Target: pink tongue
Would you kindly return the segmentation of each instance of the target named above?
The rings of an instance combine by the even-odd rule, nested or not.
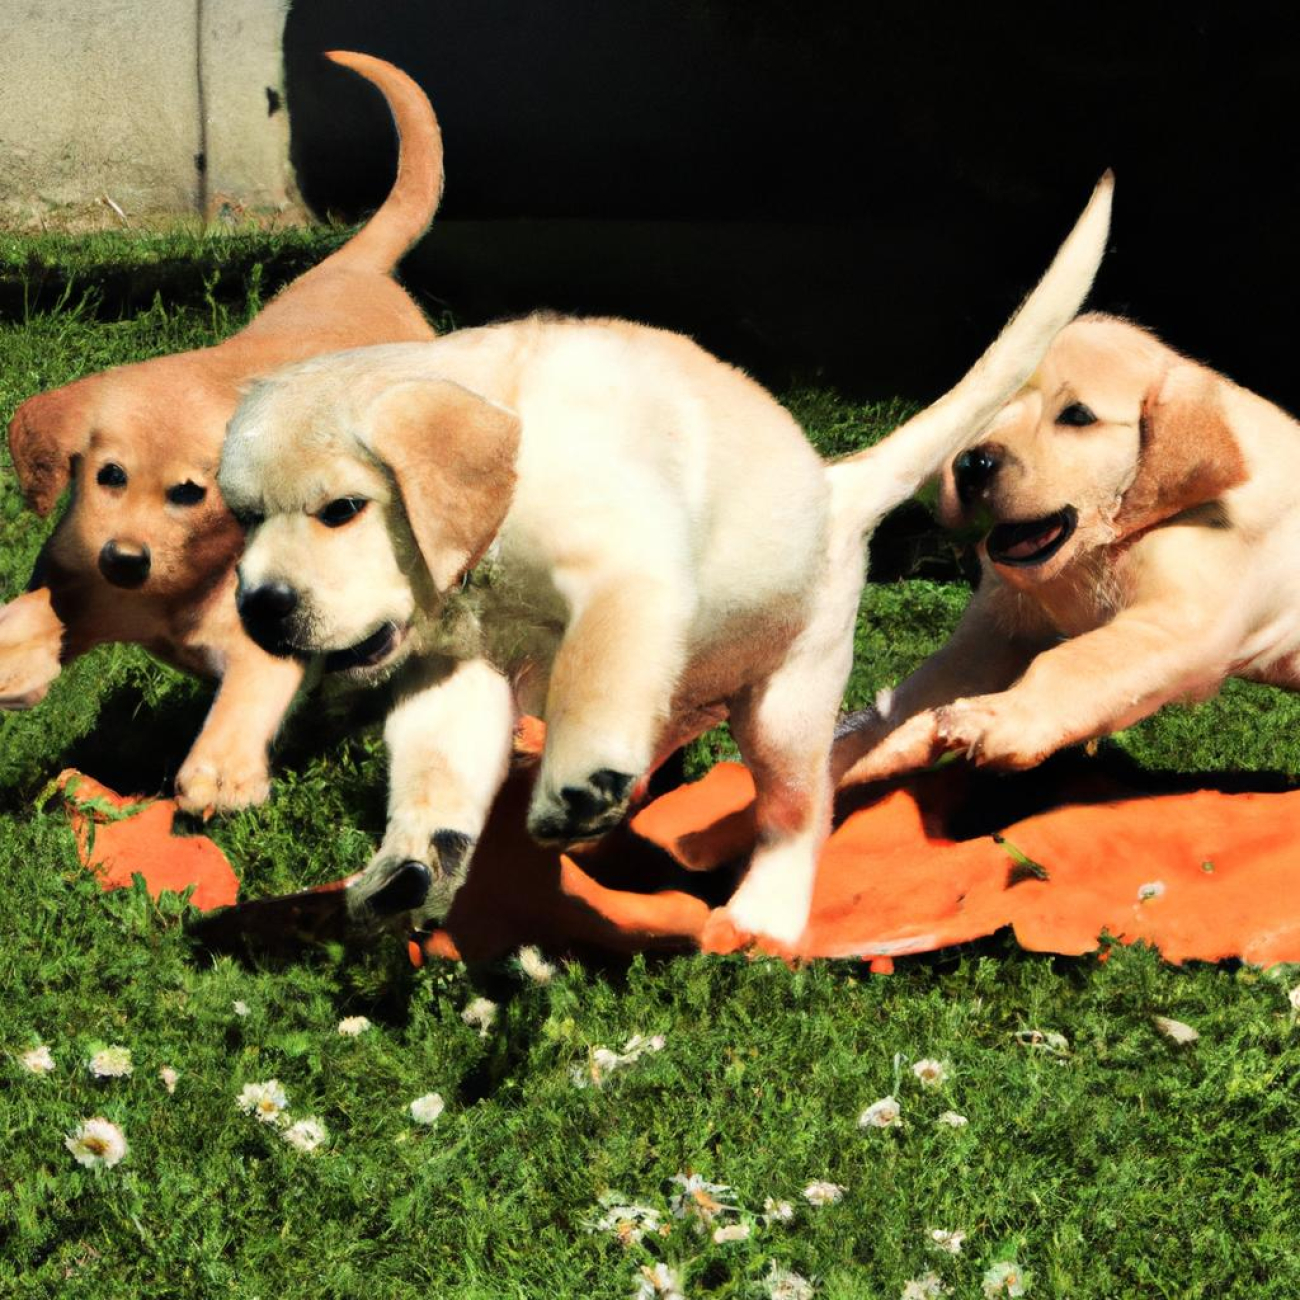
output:
[[[1028,557],[1045,547],[1060,534],[1062,526],[1058,525],[1038,535],[1026,539],[1003,551],[1004,557],[1016,559]]]

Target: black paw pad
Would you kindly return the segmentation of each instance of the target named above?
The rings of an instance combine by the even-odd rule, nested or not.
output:
[[[460,876],[464,871],[475,844],[475,838],[461,832],[449,830],[441,830],[434,833],[430,841],[442,873],[448,876]]]
[[[608,769],[601,769],[591,774],[586,785],[564,787],[560,792],[560,799],[564,804],[570,825],[579,827],[588,824],[608,809],[622,803],[630,790],[635,778],[631,775]]]
[[[379,916],[391,916],[414,910],[423,904],[433,884],[433,877],[429,867],[419,861],[409,860],[400,865],[389,878],[386,883],[367,900],[367,905],[371,912]]]

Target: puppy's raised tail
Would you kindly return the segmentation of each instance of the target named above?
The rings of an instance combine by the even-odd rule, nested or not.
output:
[[[834,517],[842,525],[867,535],[885,513],[906,499],[978,436],[985,424],[1034,374],[1055,335],[1077,314],[1091,286],[1107,245],[1114,175],[1108,170],[1098,183],[1089,202],[1037,287],[1031,292],[991,346],[954,388],[871,448],[828,465]]]
[[[352,51],[330,51],[325,57],[357,73],[380,89],[392,114],[399,141],[398,175],[388,197],[363,228],[321,265],[338,268],[347,267],[387,274],[427,229],[438,207],[443,187],[443,145],[438,121],[424,92],[412,78],[385,60]]]

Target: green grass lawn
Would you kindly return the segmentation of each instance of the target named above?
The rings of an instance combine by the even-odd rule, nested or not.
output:
[[[777,962],[692,958],[565,966],[540,983],[513,961],[489,969],[409,968],[395,945],[260,968],[199,960],[184,932],[182,902],[129,890],[104,896],[77,862],[66,819],[40,792],[69,763],[121,788],[155,791],[174,773],[201,719],[211,689],[170,673],[131,648],[107,648],[66,671],[39,711],[0,718],[0,997],[0,1296],[509,1297],[629,1300],[663,1263],[689,1298],[804,1295],[782,1270],[811,1280],[813,1295],[847,1300],[929,1294],[982,1298],[988,1270],[1013,1262],[1029,1275],[1027,1295],[1049,1297],[1296,1297],[1300,1291],[1300,1026],[1286,995],[1300,971],[1166,967],[1151,951],[1116,949],[1106,963],[1026,955],[1005,939],[904,964],[889,978],[843,962],[792,970]],[[28,394],[108,365],[215,341],[337,235],[3,242],[0,257],[0,418]],[[383,754],[373,730],[346,735],[315,716],[292,725],[280,748],[271,803],[211,827],[253,897],[334,878],[365,863],[383,823]],[[1300,772],[1296,698],[1236,683],[1210,704],[1165,713],[1111,743],[1149,769],[1227,774]],[[947,635],[967,598],[961,585],[912,580],[867,589],[850,702],[897,680]],[[897,420],[903,406],[856,407],[825,391],[804,388],[788,399],[825,450],[844,451]],[[5,596],[20,591],[46,526],[24,510],[6,461],[0,480],[0,577]],[[82,1168],[64,1143],[84,1120],[100,1115],[121,1127],[129,1150],[114,1167]],[[288,1118],[262,1123],[236,1105],[246,1084],[280,1083]],[[613,1200],[659,1216],[638,1242],[601,1227]],[[594,1082],[607,1048],[620,1053],[633,1035],[662,1036],[663,1044]],[[86,1063],[108,1044],[131,1050],[129,1077],[93,1078]],[[674,1217],[679,1174],[726,1186]],[[860,1127],[862,1110],[891,1095],[900,1104],[901,1127]],[[164,298],[136,291],[140,269],[162,266],[178,289]],[[1155,1030],[1157,1014],[1192,1024],[1200,1041],[1179,1048]],[[433,1124],[417,1123],[409,1104],[435,1092],[445,1105]],[[925,1058],[946,1063],[946,1080],[924,1088],[911,1068]],[[20,1057],[44,1043],[56,1068],[32,1074]],[[483,996],[499,1008],[485,1029],[462,1013]],[[842,1188],[838,1201],[813,1205],[804,1191],[819,1181]],[[960,1254],[936,1248],[934,1229],[965,1233]],[[696,746],[694,769],[728,746],[718,735]],[[314,1118],[328,1136],[309,1152],[310,1131],[288,1126]],[[1056,1048],[1022,1042],[1028,1030],[1065,1036]],[[355,1037],[336,1028],[353,1015],[371,1023]],[[714,1229],[739,1225],[740,1239],[714,1241]]]

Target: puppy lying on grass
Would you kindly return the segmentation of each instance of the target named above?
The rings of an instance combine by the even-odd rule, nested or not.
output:
[[[682,336],[622,321],[534,318],[455,334],[432,344],[368,348],[293,366],[256,386],[234,415],[218,477],[226,499],[251,530],[239,569],[239,612],[251,636],[272,655],[324,657],[324,668],[370,680],[391,676],[395,701],[385,729],[391,764],[389,820],[382,847],[350,893],[360,914],[444,916],[507,767],[517,711],[544,716],[549,730],[527,820],[534,838],[558,845],[597,838],[622,819],[645,778],[667,754],[726,715],[757,784],[758,844],[747,876],[718,923],[790,944],[805,928],[818,850],[829,826],[828,758],[837,710],[849,670],[866,535],[884,513],[934,473],[1033,371],[1052,337],[1081,304],[1104,248],[1111,196],[1107,177],[1037,291],[974,370],[949,394],[877,447],[827,467],[771,395]]]
[[[102,642],[135,641],[178,668],[219,678],[221,684],[201,734],[177,775],[176,792],[183,806],[199,810],[235,808],[265,798],[268,788],[267,749],[302,679],[298,663],[269,656],[243,634],[234,605],[234,567],[243,536],[216,490],[215,471],[226,426],[246,383],[293,360],[368,342],[430,340],[435,334],[391,274],[399,258],[426,229],[436,209],[442,185],[442,144],[436,120],[420,87],[391,65],[365,55],[337,51],[328,57],[379,86],[392,110],[402,146],[398,178],[385,204],[353,239],[286,289],[241,332],[218,346],[108,370],[23,402],[9,426],[10,450],[25,497],[38,512],[46,515],[71,484],[71,503],[41,552],[28,593],[0,610],[0,708],[29,708],[40,701],[64,664]]]
[[[877,707],[848,719],[836,749],[836,768],[846,781],[878,780],[931,762],[948,749],[995,768],[1027,769],[1060,748],[1124,728],[1173,700],[1211,696],[1229,676],[1300,688],[1300,583],[1294,571],[1300,528],[1295,482],[1300,470],[1300,426],[1282,410],[1169,348],[1149,333],[1121,319],[1089,314],[1060,333],[1031,384],[1003,409],[977,445],[959,455],[943,476],[942,517],[949,526],[981,523],[981,584],[951,640]]]

